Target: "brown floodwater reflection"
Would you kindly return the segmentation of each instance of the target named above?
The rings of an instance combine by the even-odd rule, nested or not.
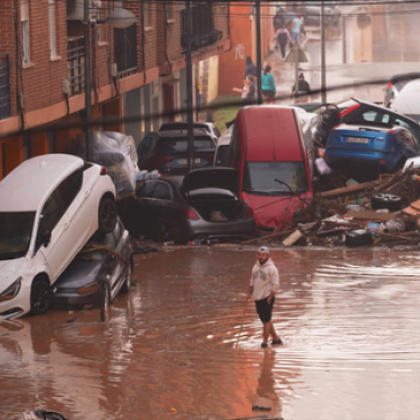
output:
[[[252,302],[244,300],[256,249],[218,246],[168,250],[153,254],[136,256],[134,277],[137,281],[129,295],[120,295],[106,311],[105,322],[101,322],[99,310],[72,312],[52,310],[45,315],[0,323],[0,414],[5,420],[16,413],[37,408],[45,408],[61,412],[71,420],[146,419],[235,419],[240,417],[299,419],[382,419],[420,419],[420,256],[415,253],[363,250],[319,250],[311,249],[273,250],[271,254],[281,273],[281,290],[277,293],[274,317],[275,327],[286,345],[260,350],[261,327]],[[272,411],[252,412],[252,405],[270,407]]]

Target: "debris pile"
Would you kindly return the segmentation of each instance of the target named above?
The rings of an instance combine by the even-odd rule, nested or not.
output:
[[[316,188],[312,205],[296,214],[292,223],[286,229],[278,230],[267,236],[248,241],[244,243],[256,242],[261,240],[280,243],[285,246],[300,245],[313,245],[330,246],[345,245],[351,247],[366,245],[375,245],[391,247],[397,245],[407,245],[416,246],[420,244],[420,169],[410,169],[403,172],[402,170],[394,174],[382,174],[375,180],[359,183],[336,172],[332,175],[323,176]]]

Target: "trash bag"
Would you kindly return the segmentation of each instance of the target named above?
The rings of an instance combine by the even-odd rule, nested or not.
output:
[[[312,128],[312,134],[314,139],[318,140],[321,144],[325,146],[328,138],[329,132],[333,127],[339,124],[340,120],[339,112],[340,112],[339,108],[335,105],[331,104],[333,105],[329,105],[324,109],[322,109],[316,122]]]
[[[116,189],[117,199],[121,199],[130,195],[135,192],[137,178],[140,172],[137,164],[138,158],[135,144],[132,137],[118,132],[102,131],[93,131],[92,136],[93,162],[105,167],[113,181]]]

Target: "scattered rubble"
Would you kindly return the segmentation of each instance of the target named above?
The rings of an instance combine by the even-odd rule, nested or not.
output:
[[[345,245],[351,247],[369,245],[393,247],[402,246],[418,246],[420,242],[420,169],[410,169],[404,172],[400,171],[394,174],[381,174],[376,180],[360,183],[348,179],[342,174],[335,172],[331,174],[321,176],[316,186],[312,205],[305,210],[296,214],[292,223],[282,230],[276,230],[272,234],[242,242],[246,244],[262,241],[281,244],[285,246],[302,245],[313,246],[329,246]]]

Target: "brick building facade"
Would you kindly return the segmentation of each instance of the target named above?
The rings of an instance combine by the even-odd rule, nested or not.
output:
[[[2,0],[0,19],[0,180],[26,158],[44,153],[67,152],[82,138],[85,101],[84,65],[85,49],[83,14],[84,0]],[[92,129],[113,130],[131,134],[137,143],[146,131],[157,130],[162,120],[183,118],[176,112],[185,106],[186,88],[185,65],[185,42],[183,20],[185,11],[183,2],[153,2],[132,0],[123,2],[89,0],[90,18],[91,86],[92,117],[97,123]],[[198,62],[230,49],[228,3],[191,2],[192,18],[192,50],[193,72],[198,74]],[[123,6],[136,16],[138,23],[127,29],[116,29],[107,24],[98,24],[98,19],[103,20],[116,7]],[[120,117],[132,117],[126,122],[120,121]]]

